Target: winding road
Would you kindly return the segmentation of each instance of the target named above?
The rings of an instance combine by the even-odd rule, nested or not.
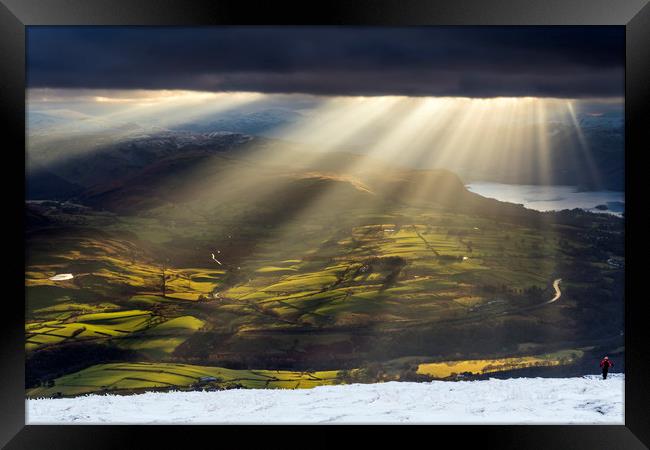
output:
[[[553,287],[555,291],[555,295],[552,299],[545,303],[548,304],[552,303],[556,301],[560,298],[562,293],[561,292],[559,288],[559,283],[563,280],[561,278],[555,279],[553,283]]]
[[[218,260],[216,258],[214,253],[211,253],[212,257],[212,259],[220,265],[222,265],[222,263]]]

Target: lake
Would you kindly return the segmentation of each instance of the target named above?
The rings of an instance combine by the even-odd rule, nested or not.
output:
[[[620,216],[624,213],[625,199],[624,192],[614,191],[580,191],[574,186],[548,186],[507,184],[491,182],[474,182],[467,185],[468,190],[483,196],[507,202],[522,204],[527,208],[542,211],[555,211],[578,208],[593,212],[614,214]],[[608,209],[595,209],[599,205],[605,205]]]

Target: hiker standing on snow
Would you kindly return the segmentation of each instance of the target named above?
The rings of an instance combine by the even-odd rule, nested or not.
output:
[[[614,364],[608,359],[608,356],[606,356],[601,360],[600,364],[601,370],[602,368],[602,373],[603,379],[607,379],[608,371],[611,366],[612,368]]]

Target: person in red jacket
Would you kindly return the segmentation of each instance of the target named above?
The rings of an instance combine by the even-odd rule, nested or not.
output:
[[[603,379],[607,379],[608,371],[611,366],[612,368],[614,364],[609,360],[608,356],[606,356],[601,360],[600,364],[601,370],[602,368],[602,373]]]

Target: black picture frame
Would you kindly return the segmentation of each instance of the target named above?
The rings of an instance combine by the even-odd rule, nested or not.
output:
[[[440,1],[404,0],[332,0],[316,3],[249,0],[0,0],[0,109],[5,127],[4,143],[13,143],[3,152],[6,207],[17,210],[5,218],[7,240],[19,246],[21,240],[7,236],[24,236],[24,180],[25,116],[25,27],[32,25],[355,25],[382,26],[435,25],[623,25],[626,31],[625,143],[626,165],[626,242],[625,343],[626,349],[625,426],[475,426],[469,427],[437,426],[433,439],[441,444],[443,435],[459,440],[471,435],[485,446],[498,448],[591,449],[646,448],[650,443],[648,360],[644,345],[648,337],[647,319],[643,312],[643,279],[633,276],[641,252],[639,240],[643,235],[639,222],[643,213],[643,193],[634,191],[643,180],[641,159],[650,142],[647,121],[650,99],[650,0],[451,0]],[[0,445],[9,449],[26,448],[115,448],[116,444],[128,448],[153,448],[153,439],[160,443],[188,445],[203,437],[211,439],[222,434],[213,427],[158,426],[154,427],[122,426],[25,426],[24,351],[24,271],[24,249],[5,255],[9,265],[6,269],[14,294],[4,291],[3,325],[0,329]],[[309,429],[322,445],[335,438],[322,430]],[[251,438],[268,439],[268,426],[263,433],[245,433],[246,444]],[[380,438],[394,431],[373,430],[373,435]],[[240,430],[230,437],[243,436]]]

